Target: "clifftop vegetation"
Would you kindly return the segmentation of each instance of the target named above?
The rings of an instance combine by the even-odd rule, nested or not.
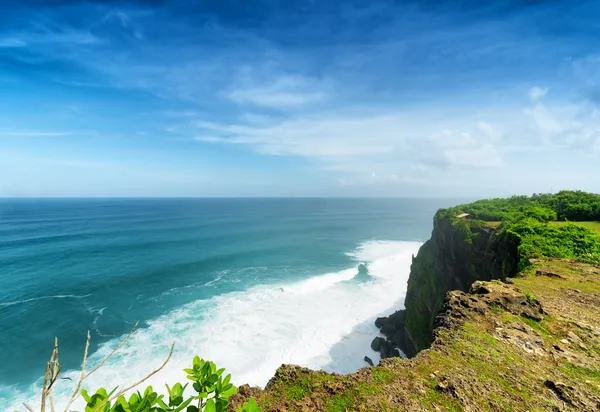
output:
[[[435,221],[448,220],[458,229],[464,231],[467,240],[472,240],[472,228],[486,226],[500,228],[498,235],[511,237],[519,245],[518,250],[522,269],[528,265],[530,259],[539,257],[574,258],[589,263],[600,264],[600,195],[577,191],[562,191],[556,194],[536,194],[530,197],[519,196],[503,199],[480,200],[473,203],[440,210],[436,213]],[[467,218],[457,219],[456,215],[469,214]]]

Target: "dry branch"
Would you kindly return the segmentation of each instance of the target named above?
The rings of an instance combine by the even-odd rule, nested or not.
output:
[[[125,344],[136,329],[139,324],[136,322],[129,334],[94,368],[86,374],[85,369],[86,366],[90,340],[90,332],[88,331],[84,353],[80,378],[72,395],[65,409],[65,412],[68,412],[70,407],[80,394],[80,390],[84,380],[103,366],[106,361],[111,358],[114,353],[118,350]]]
[[[118,398],[126,392],[138,386],[147,380],[152,376],[157,373],[164,368],[169,361],[172,355],[174,348],[175,343],[173,343],[168,356],[161,366],[150,373],[144,377],[144,378],[130,386],[118,392],[109,398],[95,409],[94,412],[100,411],[107,404]]]

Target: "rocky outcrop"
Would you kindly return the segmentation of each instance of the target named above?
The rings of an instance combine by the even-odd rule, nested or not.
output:
[[[518,245],[515,239],[498,230],[477,221],[464,220],[435,219],[431,238],[420,249],[417,256],[413,258],[405,302],[405,308],[387,317],[376,319],[376,325],[386,337],[388,344],[401,349],[409,358],[432,344],[435,319],[442,308],[446,294],[452,290],[467,291],[475,281],[482,280],[504,279],[516,274],[518,267]]]
[[[332,374],[291,365],[282,365],[263,390],[242,385],[230,401],[229,410],[235,410],[251,397],[255,397],[263,411],[365,411],[441,411],[450,410],[473,411],[539,410],[558,411],[600,411],[599,375],[600,365],[600,267],[578,262],[556,259],[538,260],[532,268],[521,276],[500,281],[475,282],[468,291],[453,290],[448,292],[434,321],[433,342],[430,348],[409,359],[389,358],[372,367],[365,367],[349,375]],[[379,350],[389,340],[376,338],[373,345]],[[408,312],[391,318],[396,322],[405,320]],[[382,327],[390,326],[382,319],[377,322]]]

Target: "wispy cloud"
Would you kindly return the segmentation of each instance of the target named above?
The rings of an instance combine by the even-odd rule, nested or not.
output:
[[[242,84],[228,91],[226,95],[229,99],[237,103],[247,103],[274,108],[284,108],[300,106],[321,101],[327,99],[327,94],[324,86],[310,79],[297,75],[286,75],[257,82],[248,78],[248,74],[246,74],[241,81]]]
[[[594,154],[600,151],[600,110],[592,104],[585,101],[575,104],[563,104],[559,106],[550,106],[543,101],[544,93],[533,100],[532,105],[524,111],[531,121],[530,128],[543,144],[565,149],[573,149],[585,152],[589,154]]]

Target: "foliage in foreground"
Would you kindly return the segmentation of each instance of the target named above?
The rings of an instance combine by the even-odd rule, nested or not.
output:
[[[121,394],[114,402],[110,401],[112,395],[116,392],[117,388],[109,393],[103,388],[98,389],[95,394],[90,396],[84,389],[82,394],[87,403],[85,411],[90,412],[172,412],[179,412],[184,410],[188,412],[222,412],[226,410],[230,397],[238,390],[230,383],[231,375],[223,376],[225,368],[217,369],[215,363],[203,360],[196,356],[193,360],[193,367],[185,370],[188,380],[192,381],[192,387],[196,393],[186,397],[184,393],[189,383],[183,384],[177,383],[171,387],[166,386],[169,395],[167,400],[163,395],[158,395],[151,386],[147,387],[143,394],[139,392],[131,394],[128,398]],[[257,412],[261,410],[255,403],[249,403],[238,411],[249,412]]]
[[[178,382],[171,387],[167,384],[168,399],[154,391],[152,386],[148,386],[143,393],[138,392],[131,394],[128,399],[124,394],[139,386],[164,368],[171,358],[175,344],[173,343],[167,359],[156,369],[137,382],[127,387],[121,389],[115,388],[109,393],[105,388],[100,388],[92,395],[82,388],[83,382],[104,365],[128,340],[137,328],[137,322],[131,332],[103,359],[91,370],[86,371],[88,350],[90,342],[90,334],[88,330],[80,377],[75,386],[73,393],[64,410],[66,412],[71,412],[71,406],[80,393],[86,401],[85,412],[178,412],[182,411],[191,412],[225,412],[229,403],[229,398],[237,392],[237,388],[230,383],[231,375],[223,376],[225,368],[218,369],[214,363],[195,356],[192,363],[192,367],[183,370],[191,382],[195,394],[186,396],[185,392],[190,382],[183,385]],[[49,404],[51,412],[55,412],[53,393],[54,385],[59,379],[65,379],[59,377],[62,366],[59,362],[59,340],[55,338],[54,348],[47,366],[43,382],[40,412],[46,412],[46,408]],[[247,402],[237,409],[237,412],[260,412],[261,410],[255,399],[251,398]],[[36,412],[28,403],[23,403],[29,412]]]

